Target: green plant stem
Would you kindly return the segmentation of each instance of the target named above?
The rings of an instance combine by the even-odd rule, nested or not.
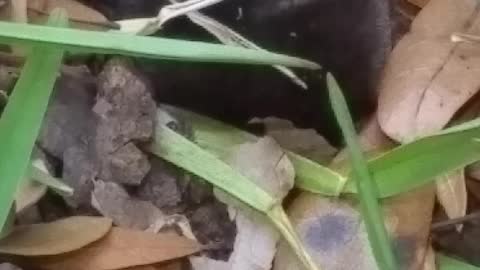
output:
[[[385,227],[383,214],[378,199],[378,192],[368,168],[367,163],[363,155],[357,139],[354,126],[349,111],[347,104],[338,84],[332,75],[328,73],[327,81],[331,103],[338,123],[342,131],[351,159],[351,163],[353,170],[354,179],[356,179],[357,187],[362,215],[364,219],[371,246],[379,269],[392,270],[399,269],[393,252],[391,243]]]
[[[0,153],[0,231],[5,224],[13,202],[15,192],[19,183],[27,175],[30,164],[30,156],[44,116],[52,89],[62,62],[64,51],[53,47],[38,46],[33,48],[27,60],[17,83],[0,119],[0,142],[2,142],[2,149]],[[48,25],[67,26],[68,20],[65,13],[56,11],[49,17]]]

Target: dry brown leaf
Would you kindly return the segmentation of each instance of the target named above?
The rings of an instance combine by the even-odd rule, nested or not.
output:
[[[378,120],[383,130],[392,138],[401,142],[406,142],[442,129],[451,119],[457,110],[464,104],[478,91],[480,84],[480,77],[478,73],[480,66],[480,46],[470,44],[455,44],[450,41],[450,35],[456,31],[466,32],[470,34],[480,34],[479,2],[475,0],[431,0],[427,6],[420,12],[412,24],[411,31],[403,37],[394,49],[387,64],[380,88]]]
[[[446,213],[449,218],[457,218],[462,217],[466,215],[467,207],[467,196],[466,181],[465,176],[464,169],[460,169],[449,173],[443,176],[438,178],[436,182],[436,192],[437,198],[439,202],[444,208]]]
[[[57,270],[108,270],[121,269],[130,267],[155,264],[166,261],[186,256],[197,252],[201,250],[201,245],[194,241],[170,232],[158,234],[119,228],[113,228],[107,236],[96,242],[79,250],[63,255],[38,258],[31,261],[42,269]]]
[[[295,199],[288,211],[290,217],[306,248],[313,256],[320,269],[339,270],[374,270],[378,269],[373,255],[360,211],[358,203],[355,199],[348,199],[328,198],[309,193],[304,193]],[[421,269],[429,243],[430,226],[434,201],[434,192],[433,187],[427,186],[420,189],[383,200],[386,226],[390,234],[401,264],[405,270],[416,270]],[[291,253],[287,245],[282,240],[275,258],[274,270],[282,270],[301,269],[299,262]]]
[[[409,0],[407,1],[421,8],[425,7],[428,3],[431,0]]]
[[[111,28],[113,24],[101,13],[83,4],[74,0],[28,0],[28,15],[30,23],[44,23],[53,9],[58,8],[62,8],[66,10],[70,20],[71,20],[76,27],[99,30]]]
[[[72,217],[49,223],[38,224],[18,226],[5,238],[0,240],[0,253],[17,255],[30,256],[55,255],[77,250],[101,238],[111,229],[112,222],[109,218],[95,217]]]

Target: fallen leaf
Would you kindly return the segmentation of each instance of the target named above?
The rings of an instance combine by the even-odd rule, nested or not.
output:
[[[409,0],[407,1],[421,8],[425,7],[428,3],[431,0]]]
[[[112,223],[110,219],[99,217],[86,217],[78,216],[64,219],[49,223],[38,224],[18,226],[6,237],[0,240],[0,253],[28,256],[56,255],[73,251],[81,248],[103,237],[111,228]]]
[[[113,228],[107,236],[96,242],[79,250],[58,256],[54,256],[39,258],[32,260],[35,265],[43,269],[56,270],[112,270],[144,265],[149,265],[186,256],[197,252],[201,250],[201,245],[196,242],[169,232],[158,234],[119,228]]]
[[[333,157],[337,150],[329,144],[327,140],[313,129],[302,129],[296,128],[292,122],[288,120],[281,119],[274,117],[268,117],[263,119],[255,118],[250,121],[250,123],[260,123],[264,125],[266,130],[266,135],[272,137],[283,148],[298,154],[322,164],[327,164]]]
[[[114,24],[107,19],[103,14],[81,3],[74,0],[28,0],[28,15],[30,23],[43,23],[54,8],[62,8],[66,10],[70,20],[73,22],[74,26],[95,30],[106,30],[113,27]]]
[[[435,270],[437,269],[435,257],[435,252],[432,246],[430,245],[425,256],[424,263],[422,270]]]
[[[437,198],[439,202],[444,208],[447,215],[450,219],[462,217],[466,215],[467,207],[467,194],[466,181],[465,176],[464,169],[460,169],[438,178],[436,182],[436,192]],[[459,229],[462,227],[456,227]]]
[[[98,180],[94,182],[94,189],[91,196],[92,202],[92,206],[95,208],[104,216],[112,219],[115,225],[125,228],[144,230],[148,229],[148,228],[161,227],[166,223],[166,216],[155,206],[151,202],[145,201],[130,197],[130,196],[123,187],[116,183]]]
[[[306,248],[312,255],[320,269],[335,269],[350,270],[365,269],[374,270],[378,269],[374,259],[357,200],[349,198],[342,199],[322,197],[311,193],[303,193],[295,199],[288,210],[289,215]],[[430,186],[383,200],[383,207],[385,214],[385,222],[395,248],[396,253],[399,259],[400,269],[411,270],[417,270],[423,265],[426,252],[428,248],[431,218],[434,204],[434,188]],[[273,270],[282,270],[301,269],[298,261],[292,254],[287,245],[282,241],[278,247]]]
[[[253,143],[245,143],[237,147],[231,154],[228,163],[235,168],[274,198],[280,200],[284,198],[293,187],[294,183],[295,172],[293,166],[285,152],[275,140],[268,137],[264,137]]]
[[[480,46],[469,44],[455,44],[450,41],[450,35],[454,32],[459,31],[471,34],[480,34],[479,2],[475,0],[431,0],[427,6],[420,12],[412,24],[411,31],[402,38],[393,50],[386,66],[380,89],[378,118],[381,126],[388,136],[400,142],[409,142],[416,138],[427,135],[442,129],[451,119],[457,110],[464,104],[478,91],[480,84],[480,78],[477,73],[480,68]]]
[[[260,139],[254,143],[246,143],[238,146],[231,154],[228,163],[272,196],[280,201],[284,198],[293,187],[295,174],[293,167],[286,154],[278,144],[272,138],[266,137]],[[237,233],[234,244],[233,251],[229,259],[225,270],[270,270],[272,266],[272,262],[276,252],[276,245],[280,238],[279,232],[265,216],[247,207],[242,207],[240,202],[236,202],[226,195],[221,196],[216,196],[222,201],[234,207],[242,209],[236,215],[235,219],[237,228]],[[215,195],[220,195],[217,191]]]

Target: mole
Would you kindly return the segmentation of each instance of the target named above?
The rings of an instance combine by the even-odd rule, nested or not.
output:
[[[228,64],[192,63],[140,59],[140,66],[151,79],[156,90],[157,101],[184,107],[242,127],[253,117],[274,116],[290,120],[300,128],[314,128],[335,145],[341,143],[339,132],[331,109],[325,84],[325,72],[332,72],[339,81],[348,101],[354,120],[358,121],[373,113],[376,105],[376,88],[383,66],[392,46],[391,0],[225,0],[201,11],[233,29],[262,48],[275,52],[301,57],[319,63],[323,68],[321,72],[294,70],[297,75],[307,83],[308,89],[303,89],[271,67]],[[165,0],[84,0],[113,20],[155,16],[160,8],[170,2]],[[157,36],[219,43],[214,37],[185,17],[180,17],[166,23]]]

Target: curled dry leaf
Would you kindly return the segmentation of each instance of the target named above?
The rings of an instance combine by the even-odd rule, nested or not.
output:
[[[411,31],[402,38],[394,49],[387,64],[380,88],[378,120],[383,130],[392,138],[401,142],[407,142],[419,137],[427,135],[442,129],[451,119],[457,110],[465,103],[478,91],[480,84],[480,77],[478,73],[480,66],[480,46],[471,44],[455,44],[450,41],[450,35],[454,32],[459,31],[471,34],[480,34],[479,2],[475,0],[431,0],[428,4],[418,15],[412,24]]]
[[[201,250],[201,245],[196,242],[173,233],[166,233],[156,234],[145,232],[119,228],[113,228],[106,237],[94,243],[79,250],[58,256],[45,257],[32,259],[32,263],[43,269],[54,270],[108,270],[121,269],[130,267],[155,264],[193,254]]]
[[[83,217],[79,216],[64,219],[49,223],[18,226],[6,237],[0,240],[0,253],[7,254],[29,256],[56,255],[77,250],[101,238],[107,234],[111,228],[112,223],[111,219],[99,217]]]
[[[467,208],[467,194],[466,181],[465,176],[464,169],[460,169],[438,178],[436,182],[436,193],[438,200],[445,210],[446,213],[449,218],[457,218],[462,217],[466,214]]]

